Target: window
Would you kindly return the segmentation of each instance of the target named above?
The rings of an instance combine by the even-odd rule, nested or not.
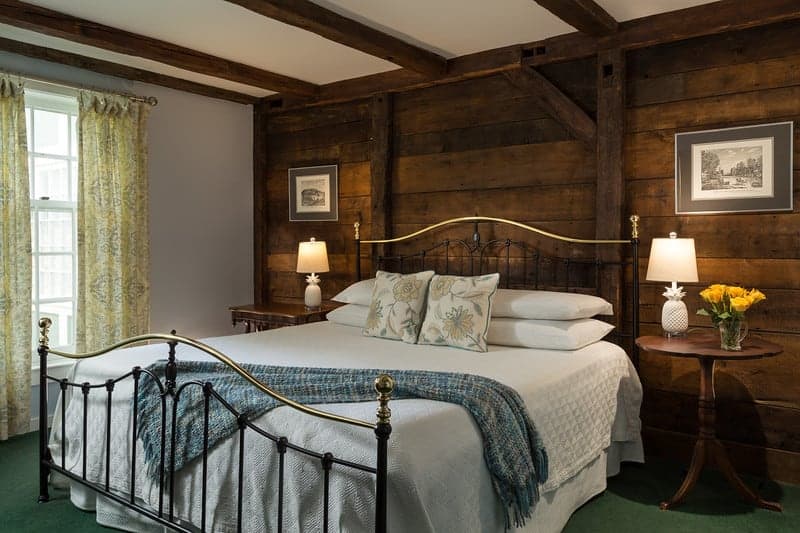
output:
[[[77,101],[75,97],[36,90],[26,89],[25,100],[28,141],[31,207],[33,289],[32,293],[33,347],[38,343],[38,318],[49,317],[53,323],[50,332],[50,347],[74,350],[77,279],[77,248],[76,225],[78,156],[77,151]]]

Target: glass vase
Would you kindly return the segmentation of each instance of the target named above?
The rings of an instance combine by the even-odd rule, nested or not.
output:
[[[724,320],[719,323],[720,338],[721,344],[721,349],[729,351],[741,351],[741,343],[748,334],[748,328],[745,320]]]

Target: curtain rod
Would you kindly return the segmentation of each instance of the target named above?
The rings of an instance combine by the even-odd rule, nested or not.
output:
[[[25,80],[71,89],[79,90],[84,89],[115,94],[129,99],[132,101],[145,103],[151,106],[156,106],[159,100],[153,96],[144,97],[127,93],[92,87],[76,85],[57,80],[34,76],[14,73],[15,74],[7,73]]]

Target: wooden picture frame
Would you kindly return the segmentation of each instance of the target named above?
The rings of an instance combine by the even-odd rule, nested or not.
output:
[[[793,211],[792,145],[793,139],[793,122],[776,123],[675,134],[675,214],[708,214],[738,212]]]
[[[338,166],[334,164],[307,167],[289,168],[288,172],[289,188],[289,221],[338,221]]]

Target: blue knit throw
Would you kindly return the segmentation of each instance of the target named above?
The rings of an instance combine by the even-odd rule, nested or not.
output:
[[[539,498],[538,485],[546,481],[548,468],[547,454],[520,396],[514,389],[494,380],[470,374],[415,370],[347,369],[241,365],[259,380],[293,400],[306,404],[375,401],[374,378],[385,372],[396,380],[392,400],[422,398],[458,404],[467,409],[475,420],[483,436],[485,461],[492,478],[494,489],[504,506],[507,529],[510,524],[509,507],[513,510],[516,527],[523,525]],[[177,361],[179,382],[195,381],[213,384],[213,389],[250,420],[280,405],[278,401],[259,391],[224,364],[212,362]],[[203,453],[203,392],[200,386],[188,386],[182,391],[178,405],[175,462],[176,471]],[[140,411],[137,433],[143,442],[148,472],[156,473],[160,458],[161,420],[161,398],[155,381],[143,373],[138,396]],[[238,430],[237,419],[215,399],[211,397],[209,417],[209,447]],[[165,363],[159,362],[147,368],[163,379]],[[171,428],[172,402],[167,401],[167,428]],[[165,461],[169,469],[169,449]],[[170,441],[167,429],[167,448]]]

